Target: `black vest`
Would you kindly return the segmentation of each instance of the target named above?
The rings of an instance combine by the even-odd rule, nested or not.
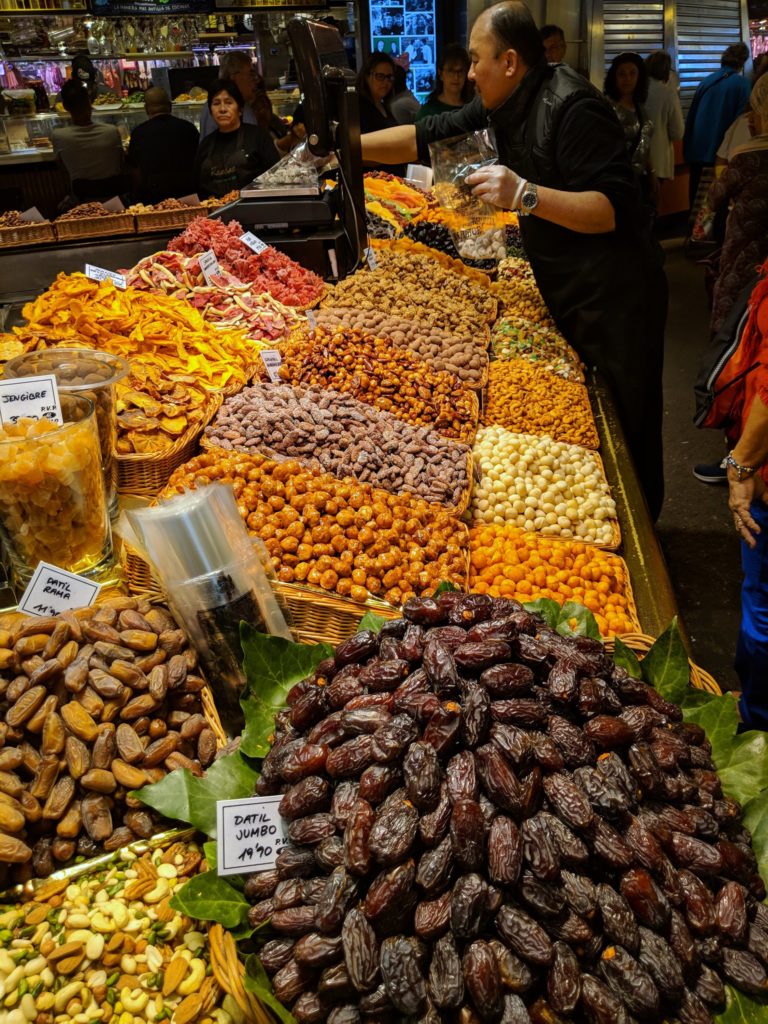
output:
[[[517,91],[503,104],[489,114],[489,124],[498,128],[497,137],[501,161],[525,178],[547,187],[562,188],[564,184],[556,164],[553,140],[556,134],[559,121],[565,111],[572,103],[585,98],[597,98],[604,101],[600,93],[586,80],[566,64],[540,66],[531,69]]]

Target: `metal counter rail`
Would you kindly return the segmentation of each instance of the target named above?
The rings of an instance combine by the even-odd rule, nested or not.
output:
[[[676,615],[687,646],[690,650],[690,643],[680,618],[673,586],[663,554],[629,453],[611,394],[604,381],[595,375],[590,383],[589,389],[601,443],[601,454],[616,505],[622,534],[622,548],[621,553],[628,565],[632,587],[643,632],[655,637],[660,635]]]

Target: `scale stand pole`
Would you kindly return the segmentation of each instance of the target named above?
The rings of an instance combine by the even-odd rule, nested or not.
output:
[[[356,78],[351,71],[333,67],[326,67],[323,72],[331,103],[336,115],[336,141],[340,166],[343,173],[341,177],[342,197],[340,216],[350,247],[350,261],[343,274],[340,264],[340,278],[362,261],[367,235],[365,216],[362,157],[361,153],[359,99],[357,93]]]

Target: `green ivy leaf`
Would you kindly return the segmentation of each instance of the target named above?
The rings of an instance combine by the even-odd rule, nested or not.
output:
[[[203,844],[203,853],[210,871],[215,871],[217,866],[217,843],[214,841],[208,841]]]
[[[726,1010],[715,1017],[716,1024],[768,1024],[768,1006],[758,1002],[729,985],[726,985]]]
[[[462,589],[450,581],[446,580],[442,580],[438,585],[431,596],[436,597],[445,592],[455,592]]]
[[[712,757],[718,767],[726,765],[730,757],[739,720],[736,700],[729,694],[717,696],[696,691],[690,691],[680,703],[685,720],[697,724],[703,728],[712,747]]]
[[[584,606],[575,602],[566,602],[560,610],[556,627],[557,632],[564,636],[585,636],[597,640],[601,639],[599,628],[592,612]],[[572,620],[575,620],[575,625],[571,625]]]
[[[759,870],[764,882],[768,885],[768,789],[743,807],[743,820],[745,825],[751,832],[753,839],[753,848],[758,861]]]
[[[271,983],[265,971],[257,954],[250,954],[245,961],[245,974],[243,982],[245,988],[257,996],[265,1005],[269,1007],[284,1024],[295,1024],[295,1019],[290,1013],[277,999],[274,994]]]
[[[561,612],[561,607],[555,600],[544,598],[539,598],[537,600],[524,604],[524,608],[531,613],[541,616],[549,628],[556,629],[558,624]]]
[[[644,680],[651,685],[666,699],[679,705],[689,691],[690,670],[686,649],[675,617],[670,625],[656,641],[642,661],[642,671]]]
[[[238,751],[237,751],[214,762],[203,778],[198,778],[184,768],[170,773],[157,783],[145,786],[131,794],[169,819],[183,821],[194,826],[214,839],[216,832],[216,803],[220,800],[244,798],[253,795],[258,773]]]
[[[616,637],[614,641],[614,652],[613,657],[616,665],[625,668],[629,675],[636,679],[642,679],[642,670],[640,662],[634,652],[622,641],[620,637]]]
[[[240,750],[249,757],[264,758],[269,751],[269,738],[273,732],[275,712],[285,706],[286,695],[293,685],[311,674],[317,664],[334,653],[334,648],[328,644],[307,645],[294,643],[283,638],[261,633],[246,623],[241,623],[241,643],[244,654],[244,667],[247,683],[240,701],[245,717],[245,727],[241,739]]]
[[[217,922],[230,931],[237,929],[240,937],[246,937],[241,931],[247,928],[247,916],[250,905],[243,895],[224,878],[220,878],[215,871],[210,870],[194,877],[176,891],[170,901],[170,907],[193,919]]]
[[[358,626],[358,633],[366,629],[378,634],[384,624],[388,620],[371,611],[367,611],[362,618]]]

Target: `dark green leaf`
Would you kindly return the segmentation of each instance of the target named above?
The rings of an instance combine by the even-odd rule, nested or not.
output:
[[[247,925],[247,916],[250,905],[243,895],[224,878],[220,878],[214,871],[209,870],[192,878],[175,893],[170,902],[172,908],[193,919],[217,922],[228,930],[240,929]]]
[[[735,737],[732,741],[727,757],[715,760],[725,793],[744,805],[768,789],[768,733],[750,730]]]
[[[437,586],[432,596],[436,597],[445,592],[455,592],[461,589],[451,582],[443,579]]]
[[[585,636],[597,640],[601,639],[599,628],[592,612],[584,606],[575,602],[566,602],[560,610],[556,626],[557,632],[564,636]]]
[[[358,626],[358,632],[365,630],[369,630],[378,634],[384,624],[387,620],[371,611],[367,611],[362,618]]]
[[[257,954],[251,954],[246,958],[245,965],[244,987],[249,991],[255,994],[265,1005],[269,1007],[284,1024],[295,1024],[295,1020],[288,1010],[278,1001],[274,994],[271,983],[261,963]]]
[[[727,984],[726,989],[726,1010],[715,1017],[716,1024],[768,1024],[768,1006],[758,1002]]]
[[[642,662],[643,679],[651,685],[666,699],[679,705],[689,690],[690,669],[686,649],[675,617],[670,625],[656,641]]]
[[[275,713],[285,706],[286,695],[293,685],[311,674],[317,664],[334,653],[334,648],[326,644],[308,645],[294,643],[280,637],[261,633],[246,623],[241,623],[241,643],[244,653],[244,667],[247,683],[240,702],[245,715],[245,727],[242,735],[240,749],[249,757],[264,758],[269,750],[269,737],[273,734]]]
[[[718,696],[707,694],[697,691],[689,690],[684,699],[680,702],[685,720],[693,722],[703,728],[712,747],[712,756],[717,766],[726,765],[730,757],[738,724],[738,712],[736,700],[729,694]]]
[[[743,821],[752,834],[753,848],[758,861],[759,870],[764,882],[768,885],[768,789],[743,807]]]
[[[640,663],[635,653],[622,641],[620,637],[616,637],[614,641],[614,660],[617,665],[625,668],[629,675],[636,679],[642,679],[642,671]]]
[[[541,598],[523,605],[526,610],[543,618],[547,626],[552,629],[556,629],[558,624],[561,612],[561,607],[556,601],[545,598]]]
[[[218,800],[235,799],[253,796],[258,773],[238,751],[237,751],[214,762],[203,778],[198,778],[184,768],[170,773],[157,783],[145,786],[133,794],[144,803],[170,819],[183,821],[194,826],[214,839],[216,832],[216,804]]]

